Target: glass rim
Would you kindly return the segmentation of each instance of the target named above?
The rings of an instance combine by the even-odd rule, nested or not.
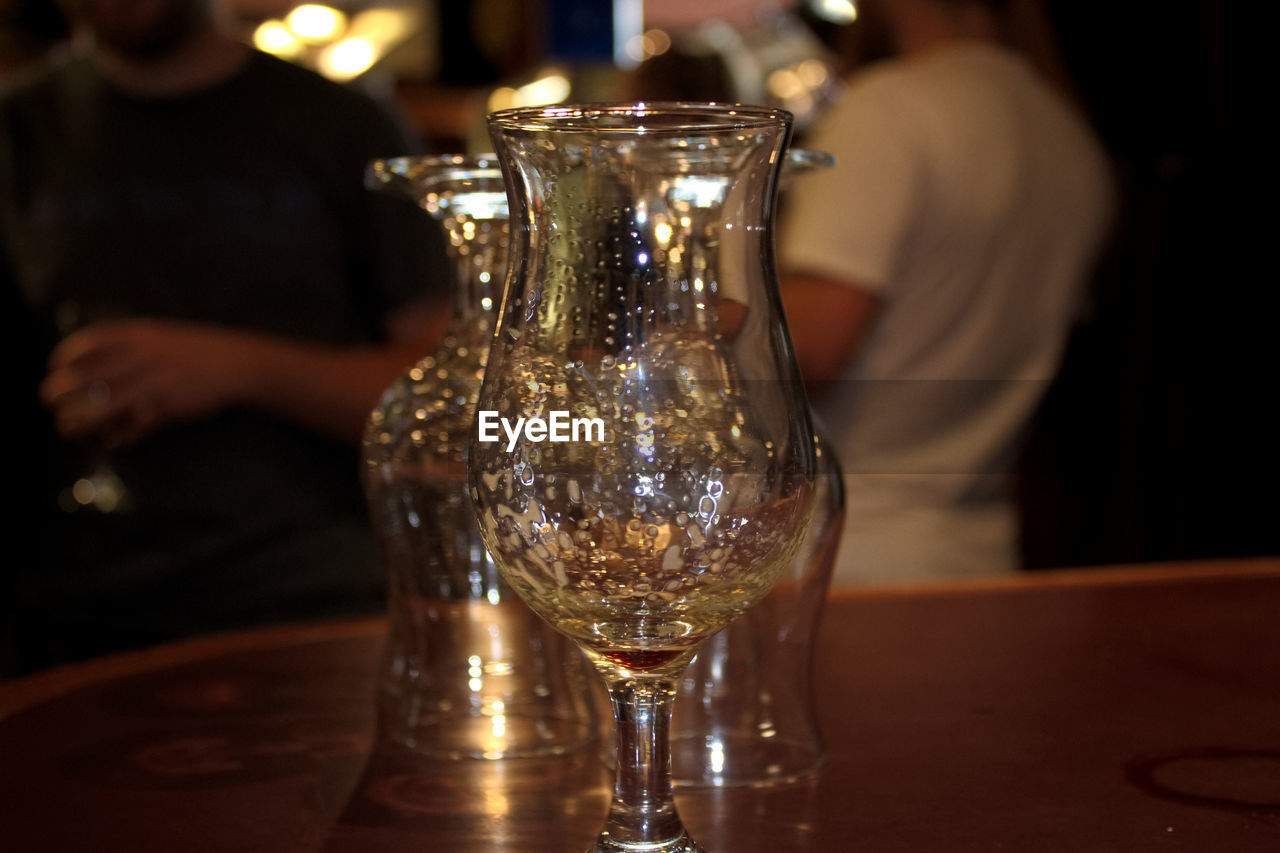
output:
[[[448,153],[448,154],[401,155],[371,159],[368,163],[367,169],[376,173],[390,172],[399,175],[404,175],[411,171],[418,171],[437,168],[454,168],[474,170],[500,169],[498,157],[493,153],[473,154]]]
[[[486,118],[489,127],[503,130],[604,132],[668,134],[741,130],[756,128],[789,128],[793,123],[793,114],[787,110],[765,106],[713,101],[641,101],[631,102],[593,102],[509,108],[489,113]],[[661,122],[653,125],[609,125],[607,119],[615,117],[641,117],[652,116]]]
[[[405,155],[373,159],[367,163],[364,178],[366,189],[377,189],[390,185],[417,181],[427,178],[441,182],[452,180],[501,180],[501,168],[497,156],[491,153],[473,155],[451,153],[447,154]]]

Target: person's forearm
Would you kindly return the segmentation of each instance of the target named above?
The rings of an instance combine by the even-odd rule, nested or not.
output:
[[[818,393],[839,376],[855,355],[863,341],[879,307],[877,298],[856,284],[839,282],[817,276],[790,275],[783,281],[782,298],[797,360],[805,383],[811,393]]]
[[[253,355],[237,402],[342,441],[356,443],[361,437],[366,420],[385,389],[413,363],[426,354],[420,346],[398,345],[352,349],[338,349],[258,337],[250,344]]]

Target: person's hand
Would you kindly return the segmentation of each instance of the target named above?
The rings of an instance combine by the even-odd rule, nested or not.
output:
[[[166,424],[203,417],[235,403],[253,361],[251,336],[212,327],[142,319],[101,323],[72,334],[54,349],[49,362],[49,372],[39,388],[42,402],[54,412],[57,430],[66,438],[118,446],[135,442]]]

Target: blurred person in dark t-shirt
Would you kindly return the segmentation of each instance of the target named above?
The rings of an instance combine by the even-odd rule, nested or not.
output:
[[[10,559],[5,584],[9,668],[19,671],[108,651],[255,623],[369,611],[381,607],[381,577],[357,480],[356,447],[365,417],[392,379],[430,347],[447,316],[435,303],[447,277],[440,233],[413,205],[367,192],[361,182],[367,161],[412,150],[394,122],[365,97],[241,44],[209,0],[65,0],[81,51],[11,86],[0,98],[0,288],[10,306],[7,334],[21,346],[19,398],[26,407],[20,452],[37,470],[23,489],[22,537],[35,553]],[[94,456],[106,459],[97,478],[85,477]]]

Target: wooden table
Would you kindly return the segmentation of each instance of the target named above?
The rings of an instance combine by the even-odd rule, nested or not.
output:
[[[771,789],[680,793],[684,819],[710,853],[793,850],[850,853],[1012,851],[1244,853],[1280,851],[1280,560],[1048,574],[1010,581],[910,590],[878,590],[833,596],[821,628],[817,692],[831,756],[827,768],[809,782]],[[50,851],[335,851],[581,851],[599,827],[607,801],[606,777],[594,752],[551,760],[427,763],[373,748],[372,675],[384,625],[372,620],[262,631],[178,644],[0,684],[0,850],[27,853]]]

